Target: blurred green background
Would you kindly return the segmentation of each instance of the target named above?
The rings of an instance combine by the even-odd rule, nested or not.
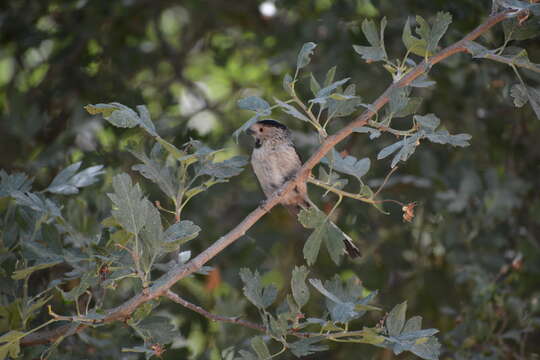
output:
[[[422,0],[208,1],[134,0],[110,1],[10,0],[0,4],[0,167],[8,172],[21,171],[35,177],[34,189],[44,189],[58,171],[71,163],[82,160],[84,167],[101,164],[107,169],[104,181],[83,190],[81,197],[63,198],[64,214],[77,229],[88,234],[98,234],[100,221],[110,214],[110,200],[106,197],[113,174],[129,170],[136,161],[124,148],[130,140],[151,143],[139,130],[114,128],[102,120],[84,113],[83,105],[116,101],[131,107],[146,103],[161,135],[178,146],[195,137],[213,148],[226,147],[230,153],[250,154],[251,141],[243,135],[237,145],[230,135],[251,116],[235,107],[238,99],[255,94],[269,100],[285,97],[281,81],[286,72],[293,72],[299,48],[308,40],[319,44],[312,61],[297,87],[302,95],[309,92],[309,70],[322,81],[327,70],[337,64],[337,78],[351,77],[365,103],[373,100],[391,83],[391,76],[378,64],[367,64],[351,49],[353,44],[367,44],[359,26],[363,19],[387,17],[386,46],[390,57],[400,58],[405,53],[400,34],[408,16],[421,15],[429,19],[439,11],[449,11],[455,19],[441,44],[452,44],[483,21],[490,12],[491,0]],[[326,280],[338,272],[344,279],[356,275],[369,290],[380,289],[378,303],[387,310],[406,299],[409,305],[408,315],[423,315],[425,327],[439,328],[444,359],[540,359],[540,201],[540,148],[538,144],[540,125],[529,106],[515,110],[508,89],[518,81],[509,67],[461,54],[436,65],[430,75],[438,85],[417,91],[424,99],[420,113],[436,113],[451,133],[467,132],[473,136],[470,148],[457,148],[425,143],[392,178],[382,196],[405,202],[418,201],[414,222],[403,223],[399,206],[387,205],[389,216],[354,200],[345,200],[339,210],[339,223],[365,252],[363,258],[336,267],[324,252],[310,274]],[[264,281],[287,285],[292,267],[302,264],[302,246],[309,233],[281,208],[275,208],[243,237],[209,264],[218,269],[212,278],[197,276],[182,281],[176,288],[185,297],[216,313],[234,315],[247,308],[255,321],[257,315],[242,297],[238,271],[241,266],[268,272]],[[204,228],[199,239],[191,244],[191,250],[197,254],[243,219],[264,198],[249,168],[229,183],[216,186],[188,205],[183,216]],[[160,310],[175,320],[181,336],[163,358],[219,358],[218,353],[230,346],[241,347],[252,332],[238,326],[213,323],[181,307],[165,303]],[[56,358],[121,358],[120,349],[138,341],[122,324],[99,328],[65,340]],[[376,161],[377,151],[396,140],[388,134],[372,142],[365,134],[356,134],[337,147],[359,157],[370,157],[374,164],[365,179],[371,184],[379,184],[389,170],[389,160]],[[312,359],[393,358],[390,353],[370,346],[347,344],[316,355]],[[293,129],[300,153],[306,159],[316,146],[316,136],[308,126],[281,113],[273,115]],[[526,48],[532,61],[540,63],[540,43],[536,37],[515,44]],[[501,26],[479,39],[490,49],[501,45],[504,40]],[[324,208],[332,207],[336,199],[310,186],[310,196]],[[156,188],[132,172],[152,200],[161,200]],[[540,76],[522,71],[526,83],[538,87]],[[24,349],[27,359],[39,354],[40,348]],[[343,126],[349,118],[333,122],[330,133]],[[42,282],[47,282],[55,275],[44,271]],[[377,319],[364,318],[372,326]]]

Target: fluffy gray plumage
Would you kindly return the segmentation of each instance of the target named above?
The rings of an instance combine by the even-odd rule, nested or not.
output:
[[[302,165],[300,158],[294,146],[289,129],[284,125],[274,120],[261,120],[251,126],[247,131],[255,140],[255,145],[252,153],[251,160],[252,167],[266,197],[268,198],[286,182],[292,178]],[[307,187],[305,183],[296,184],[296,187],[282,198],[281,202],[292,214],[297,215],[300,210],[315,206],[310,200],[307,193]],[[345,247],[348,254],[352,257],[356,257],[360,255],[358,248],[354,245],[350,239],[344,239]]]

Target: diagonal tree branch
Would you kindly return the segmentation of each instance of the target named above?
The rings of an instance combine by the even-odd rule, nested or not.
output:
[[[508,10],[493,15],[458,42],[445,48],[431,57],[423,61],[397,82],[390,85],[373,103],[371,109],[364,112],[335,134],[328,136],[315,153],[304,164],[293,179],[284,184],[274,195],[267,199],[265,203],[253,210],[245,219],[201,253],[186,264],[180,265],[172,269],[157,280],[144,292],[138,294],[117,307],[107,311],[105,317],[100,323],[126,320],[141,305],[153,299],[163,296],[169,297],[168,292],[175,283],[196,271],[243,235],[262,217],[276,205],[280,202],[284,195],[291,191],[298,183],[306,182],[310,172],[332,148],[352,133],[354,129],[366,125],[371,118],[389,101],[390,94],[396,89],[407,86],[418,77],[429,72],[432,66],[455,54],[467,51],[466,42],[476,39],[497,24],[506,19],[509,15],[516,16],[525,10],[518,12]],[[65,334],[57,328],[31,334],[23,338],[19,344],[23,345],[32,345],[54,340]],[[88,325],[80,325],[73,333],[80,331]],[[61,326],[61,330],[67,331],[70,327]]]

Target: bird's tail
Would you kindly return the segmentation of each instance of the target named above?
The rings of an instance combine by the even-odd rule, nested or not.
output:
[[[332,221],[328,220],[333,227],[338,228],[340,232],[342,232],[345,238],[343,240],[345,246],[345,250],[348,255],[352,258],[356,258],[362,255],[357,246],[355,245],[350,237],[339,229]],[[321,211],[310,199],[303,199],[303,201],[293,205],[285,205],[288,211],[296,217],[297,217],[298,213],[303,209],[308,209],[312,207]]]

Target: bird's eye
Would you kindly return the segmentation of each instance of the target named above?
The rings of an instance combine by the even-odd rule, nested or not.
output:
[[[258,131],[263,132],[263,128],[262,127],[258,129],[260,130]]]

